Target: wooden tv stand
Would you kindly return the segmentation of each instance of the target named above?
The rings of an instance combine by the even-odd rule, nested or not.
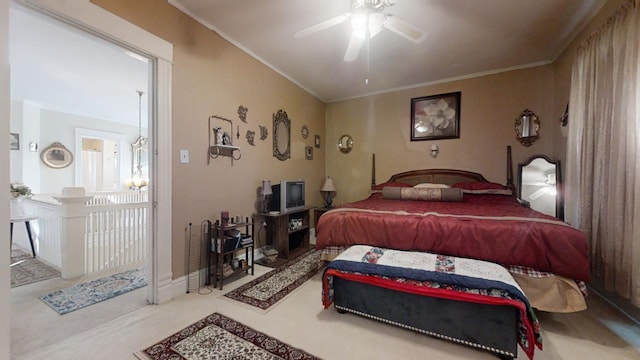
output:
[[[275,215],[267,213],[260,213],[259,215],[264,217],[266,224],[267,244],[273,246],[278,252],[278,259],[290,259],[309,249],[310,245],[310,210],[315,207],[305,207],[304,209],[292,211]],[[297,223],[300,219],[300,226],[291,226],[292,223]]]

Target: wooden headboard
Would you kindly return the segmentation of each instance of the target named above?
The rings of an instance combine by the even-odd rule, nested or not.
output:
[[[462,182],[470,182],[474,181],[487,182],[488,180],[484,178],[482,174],[462,170],[444,169],[422,169],[420,170],[416,170],[408,171],[392,175],[388,181],[401,182],[413,185],[421,183],[433,183],[451,185]]]
[[[392,175],[388,181],[401,182],[413,185],[421,183],[433,183],[451,185],[461,182],[471,182],[476,181],[485,182],[489,181],[481,174],[464,170],[448,169],[421,169],[408,171]],[[511,147],[507,145],[507,178],[506,187],[511,189],[515,195],[515,187],[513,183],[513,179],[511,153]],[[375,154],[373,154],[372,165],[372,187],[376,185],[375,174]]]

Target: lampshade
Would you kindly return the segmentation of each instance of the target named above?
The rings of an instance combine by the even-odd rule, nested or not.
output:
[[[271,185],[270,180],[263,180],[262,183],[261,195],[271,195],[272,193],[272,189]]]
[[[330,177],[325,178],[325,179],[321,188],[320,191],[325,191],[327,192],[336,191],[336,189],[332,178]]]

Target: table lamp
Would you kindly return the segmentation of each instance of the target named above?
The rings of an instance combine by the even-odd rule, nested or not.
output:
[[[269,199],[272,194],[272,189],[271,185],[270,180],[263,180],[262,183],[262,187],[260,193],[262,196],[263,194],[262,211],[263,213],[267,213],[269,210]]]
[[[320,190],[320,191],[325,192],[327,192],[326,199],[325,208],[329,209],[332,208],[332,203],[331,192],[336,191],[334,183],[332,178],[330,177],[326,177]]]

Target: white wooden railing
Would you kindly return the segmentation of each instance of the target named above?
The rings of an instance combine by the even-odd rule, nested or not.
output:
[[[71,278],[92,272],[121,266],[137,262],[145,258],[147,253],[147,244],[149,208],[148,196],[146,192],[119,192],[84,194],[83,188],[67,188],[71,191],[65,191],[60,195],[36,195],[26,204],[25,211],[37,216],[38,220],[33,227],[37,253],[40,258],[53,265],[61,268],[62,278]],[[13,236],[17,245],[28,244],[26,236]]]

